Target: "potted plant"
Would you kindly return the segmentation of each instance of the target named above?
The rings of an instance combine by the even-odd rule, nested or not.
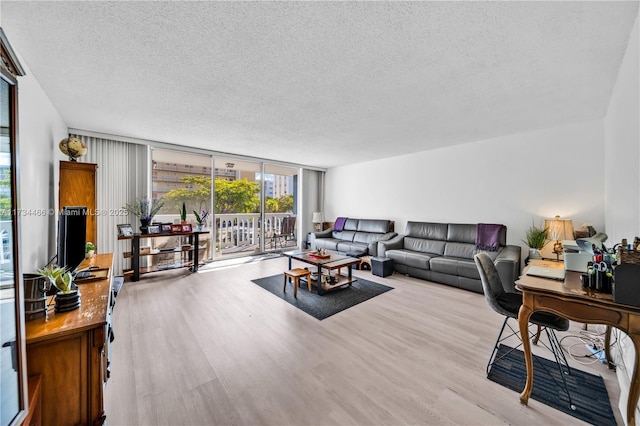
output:
[[[198,225],[197,226],[196,230],[201,231],[203,230],[206,224],[206,218],[208,217],[209,213],[207,210],[203,209],[200,213],[194,210],[193,211],[194,214]]]
[[[126,203],[124,209],[130,213],[140,218],[141,225],[140,229],[142,234],[146,234],[149,225],[154,217],[163,206],[164,202],[161,198],[159,199],[137,198],[135,202],[131,203]]]
[[[85,248],[85,257],[88,258],[93,257],[95,253],[96,247],[92,242],[87,242]]]
[[[50,284],[57,289],[57,293],[55,295],[55,312],[64,312],[76,309],[80,306],[80,293],[77,287],[73,282],[74,278],[73,274],[65,267],[50,265],[37,271],[38,275],[45,277],[49,280]]]
[[[548,228],[543,228],[532,225],[527,230],[525,234],[526,239],[522,240],[528,245],[529,249],[529,259],[539,259],[542,257],[540,251],[546,244],[547,236],[548,232]]]
[[[182,207],[180,211],[180,215],[181,223],[186,223],[186,206],[184,201],[182,204]]]

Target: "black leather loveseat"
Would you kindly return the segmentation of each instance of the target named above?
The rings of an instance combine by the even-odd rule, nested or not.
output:
[[[479,250],[476,246],[477,224],[458,224],[415,222],[408,222],[405,233],[387,241],[378,241],[378,256],[393,259],[394,271],[400,273],[481,293],[483,292],[481,280],[473,258]],[[486,251],[494,262],[506,291],[514,292],[514,283],[520,273],[520,246],[506,245],[506,226],[502,226],[497,232],[497,243],[492,251]]]
[[[361,219],[347,218],[341,231],[337,231],[333,227],[324,231],[310,234],[310,247],[313,249],[325,249],[329,251],[360,256],[364,255],[377,256],[377,242],[391,239],[397,235],[393,230],[393,222],[389,220],[365,219]]]

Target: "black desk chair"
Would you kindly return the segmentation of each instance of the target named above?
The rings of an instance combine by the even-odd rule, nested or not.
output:
[[[494,359],[496,353],[501,342],[513,336],[520,338],[519,327],[516,323],[515,329],[507,322],[511,317],[517,321],[519,310],[523,302],[521,293],[507,293],[504,289],[497,270],[488,253],[480,252],[474,258],[482,282],[485,298],[490,307],[496,312],[505,316],[503,324],[495,344],[486,369],[488,374],[493,364],[507,354],[521,346],[522,342],[507,352],[500,358]],[[534,312],[530,318],[530,323],[538,326],[544,329],[549,342],[549,347],[541,341],[553,354],[559,369],[563,384],[557,384],[563,387],[568,397],[570,406],[573,411],[577,408],[572,404],[564,374],[570,374],[570,369],[563,351],[554,331],[566,331],[569,327],[569,320],[548,312]],[[511,330],[511,334],[502,337],[506,327]]]

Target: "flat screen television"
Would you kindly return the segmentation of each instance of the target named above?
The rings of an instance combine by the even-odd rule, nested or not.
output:
[[[83,206],[63,206],[59,216],[58,223],[57,265],[66,267],[69,271],[74,271],[85,257],[86,235],[86,223],[87,207]]]

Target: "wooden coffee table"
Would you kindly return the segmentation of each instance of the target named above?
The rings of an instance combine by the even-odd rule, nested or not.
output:
[[[312,250],[307,250],[288,254],[290,271],[292,268],[292,260],[297,260],[317,267],[317,275],[318,279],[310,281],[318,288],[318,295],[323,295],[326,291],[338,288],[352,283],[357,280],[353,278],[351,266],[360,263],[360,259],[333,253],[329,253],[327,258],[316,257],[311,255]],[[323,269],[330,278],[331,272],[337,269],[339,272],[335,276],[336,282],[328,282],[322,283],[322,274]],[[348,271],[347,277],[341,274],[340,269],[346,267]]]

